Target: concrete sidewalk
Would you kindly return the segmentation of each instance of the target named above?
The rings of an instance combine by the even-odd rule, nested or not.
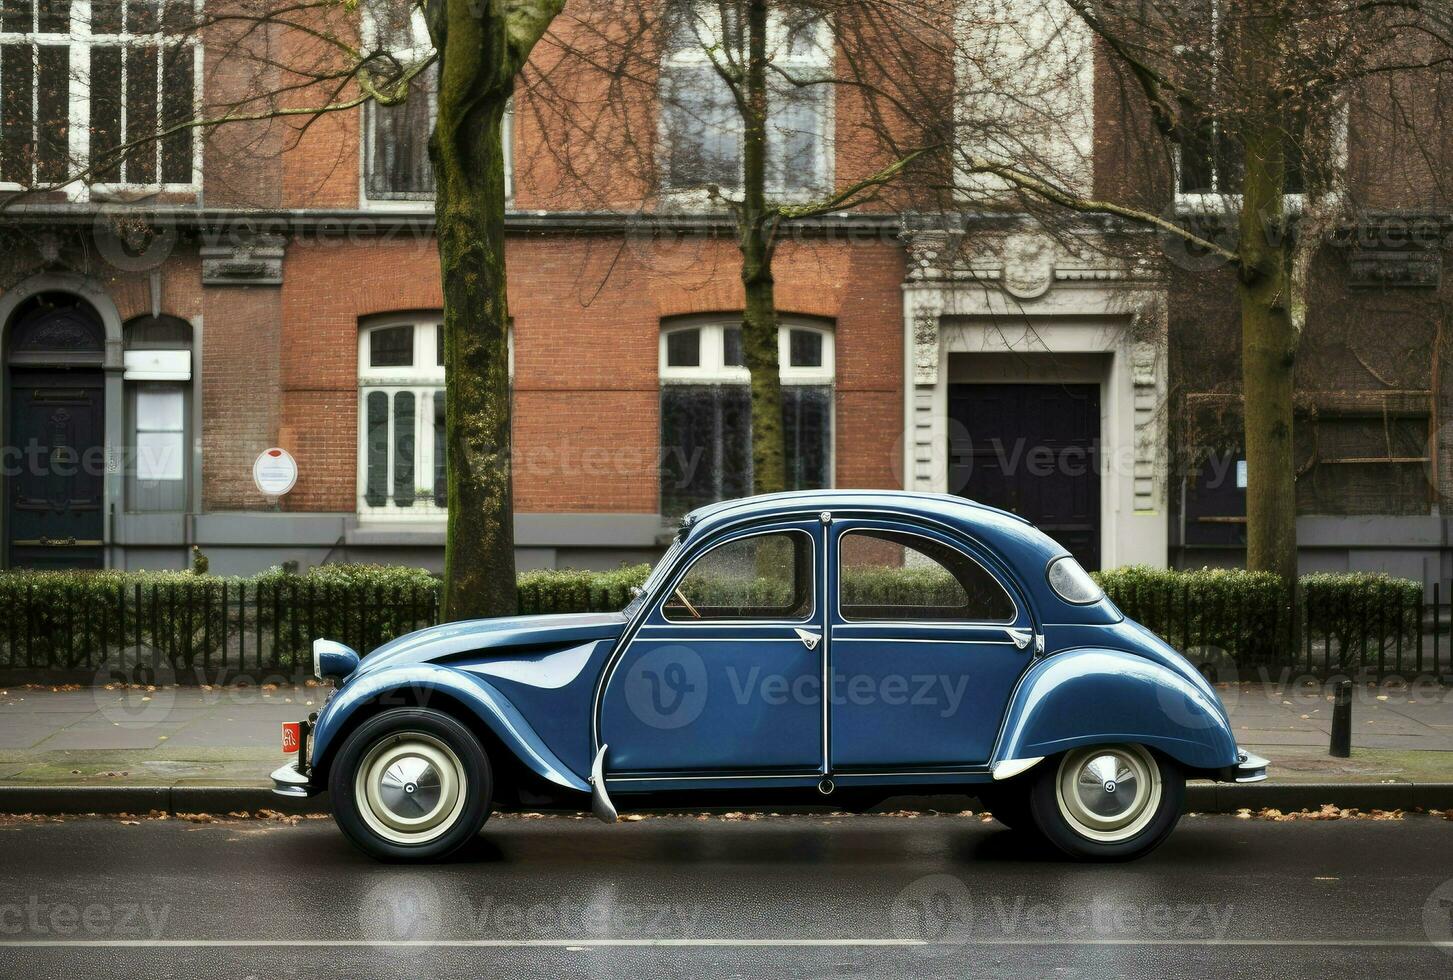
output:
[[[88,789],[74,798],[96,801],[143,799],[136,791],[150,789],[155,800],[175,800],[174,792],[203,801],[209,791],[231,790],[230,798],[272,806],[267,774],[287,758],[280,751],[280,722],[301,719],[321,705],[328,690],[317,686],[274,688],[238,687],[133,689],[23,687],[0,691],[0,811],[13,811],[39,799],[34,790]],[[1332,711],[1331,691],[1322,687],[1245,683],[1220,688],[1241,746],[1273,760],[1268,782],[1254,786],[1202,788],[1196,798],[1251,800],[1250,805],[1276,787],[1347,786],[1339,805],[1356,806],[1372,797],[1352,795],[1352,786],[1387,787],[1372,794],[1379,800],[1396,801],[1395,787],[1453,787],[1453,689],[1433,684],[1414,688],[1361,686],[1354,691],[1352,759],[1333,759],[1327,755]]]

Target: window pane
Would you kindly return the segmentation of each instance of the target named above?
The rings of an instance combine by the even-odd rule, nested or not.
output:
[[[162,129],[168,129],[191,118],[193,113],[194,49],[186,44],[165,48],[163,74],[163,104]],[[190,183],[192,179],[194,129],[182,129],[163,137],[161,149],[162,181],[172,183]]]
[[[789,335],[789,358],[790,366],[796,368],[818,368],[823,366],[823,335],[817,331],[792,329]]]
[[[140,140],[140,144],[127,153],[124,168],[124,180],[129,183],[151,184],[157,181],[157,147],[151,140],[157,132],[158,124],[158,49],[154,47],[128,47],[125,52],[126,72],[126,143],[133,143]]]
[[[441,508],[447,507],[447,457],[446,428],[446,399],[444,390],[439,390],[433,393],[434,482],[434,503]]]
[[[695,329],[673,331],[667,335],[667,366],[672,367],[700,367],[700,330]]]
[[[667,517],[676,517],[713,500],[720,461],[716,451],[716,434],[719,423],[715,398],[710,388],[670,386],[662,388],[661,403],[662,454],[661,461],[661,507]]]
[[[70,29],[70,0],[37,0],[37,22],[39,31],[45,33],[68,33]]]
[[[184,454],[183,435],[179,432],[138,432],[136,438],[136,479],[147,482],[181,480],[184,476]]]
[[[62,181],[68,173],[70,163],[68,142],[69,126],[69,47],[49,45],[37,48],[38,68],[36,99],[37,177],[40,182]]]
[[[366,400],[366,466],[365,501],[369,507],[383,507],[388,498],[388,396],[385,392],[375,391],[369,393]]]
[[[95,178],[99,182],[117,182],[121,180],[121,162],[113,156],[121,143],[121,126],[122,48],[118,46],[92,47],[90,55],[91,125],[90,143],[92,159],[96,161],[110,161],[109,165],[97,170]]]
[[[158,29],[160,0],[127,0],[127,28],[132,34],[154,32]]]
[[[667,181],[671,187],[698,187],[713,183],[729,187],[740,183],[740,120],[727,85],[710,65],[668,68],[664,73],[663,115],[668,137]]]
[[[828,86],[806,86],[780,85],[773,88],[767,130],[768,151],[767,180],[769,184],[786,189],[810,189],[816,187],[821,157],[825,151],[822,142],[822,121],[826,113],[824,100]]]
[[[367,176],[368,195],[379,199],[398,198],[427,198],[434,193],[435,184],[428,147],[433,125],[435,99],[437,90],[437,67],[431,67],[414,79],[410,86],[409,96],[403,103],[393,106],[371,105],[369,116],[372,128],[371,152]]]
[[[813,606],[813,566],[811,537],[799,531],[752,536],[728,542],[710,551],[693,563],[678,587],[663,605],[663,613],[668,620],[682,622],[768,619],[773,620],[801,620],[811,613]]]
[[[742,342],[742,329],[738,327],[727,327],[724,331],[723,341],[724,345],[724,365],[731,367],[744,366],[744,360]]]
[[[782,387],[784,455],[786,486],[793,490],[827,488],[831,482],[831,409],[832,389],[828,386],[794,386]]]
[[[415,395],[411,392],[397,392],[394,397],[394,463],[393,498],[395,506],[404,507],[412,506],[416,491],[415,468]]]
[[[5,33],[30,33],[33,28],[33,17],[34,11],[33,0],[0,0],[0,25]]]
[[[846,531],[839,540],[840,606],[845,620],[910,621],[1012,622],[1015,614],[1014,604],[998,581],[972,558],[957,549],[928,538],[891,531]]]
[[[34,76],[33,48],[28,45],[6,45],[0,48],[0,179],[28,185],[34,180],[31,167],[34,150],[32,101]]]
[[[753,483],[751,412],[751,391],[748,385],[727,385],[713,388],[718,403],[720,419],[718,454],[720,461],[720,473],[713,501],[732,499],[751,495]]]
[[[138,389],[136,404],[136,424],[138,431],[169,432],[181,432],[184,424],[184,399],[182,389],[173,386],[148,385]]]
[[[413,328],[410,324],[373,330],[369,336],[370,366],[375,368],[384,367],[408,367],[413,365],[414,342],[413,337]]]
[[[121,33],[122,27],[122,12],[123,0],[92,0],[91,9],[91,29],[93,34],[114,34]]]

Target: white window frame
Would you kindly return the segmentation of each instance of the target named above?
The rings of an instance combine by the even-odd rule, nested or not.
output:
[[[36,47],[66,45],[69,50],[69,112],[67,142],[69,166],[90,165],[90,53],[93,48],[103,46],[126,47],[151,43],[159,48],[184,45],[193,49],[193,118],[201,114],[205,58],[198,34],[194,32],[179,40],[166,34],[164,30],[148,33],[129,33],[123,20],[122,33],[92,35],[91,0],[70,0],[70,30],[66,32],[0,33],[0,44]],[[93,194],[110,195],[131,192],[200,194],[203,167],[202,143],[197,130],[192,131],[192,179],[187,182],[111,182],[72,180],[59,189],[71,201],[88,202]],[[125,62],[123,58],[121,110],[121,133],[125,133],[126,114],[125,83]],[[19,191],[34,186],[12,181],[0,181],[0,191]],[[31,0],[32,23],[37,24],[39,2]],[[201,13],[203,0],[192,0],[194,13]],[[39,110],[32,91],[32,124]],[[161,81],[158,77],[158,113],[162,104]],[[164,26],[158,9],[158,27]]]
[[[782,54],[787,39],[779,8],[769,11],[768,34],[769,88],[773,83],[786,84],[781,74],[797,80],[813,78],[834,79],[835,61],[833,35],[823,19],[815,22],[816,35],[808,54]],[[828,193],[835,183],[835,83],[828,81],[811,86],[824,90],[816,137],[818,151],[813,169],[795,184],[773,183],[769,169],[765,190],[769,195],[790,200],[808,199]],[[675,37],[667,37],[663,46],[661,85],[665,85],[671,69],[714,71],[707,47],[720,44],[719,6],[707,0],[699,5],[708,12],[705,17],[692,13],[698,43],[675,46]],[[683,208],[712,206],[704,193],[706,183],[676,185],[670,183],[669,156],[673,136],[664,111],[657,114],[659,150],[657,156],[661,195],[674,207]],[[738,148],[738,182],[733,186],[720,185],[724,193],[740,194],[745,179],[741,169],[744,158],[739,114],[732,112]],[[769,129],[772,124],[769,93]]]
[[[744,366],[730,366],[725,363],[725,337],[728,330],[741,327],[740,321],[704,320],[688,319],[669,323],[662,328],[659,341],[659,373],[662,384],[750,384],[750,371]],[[778,324],[779,377],[782,385],[804,385],[815,386],[832,385],[835,381],[835,354],[833,329],[820,325],[801,322],[785,321]],[[790,337],[793,330],[807,331],[822,336],[822,365],[818,367],[793,367],[790,363]],[[667,340],[670,335],[693,330],[700,330],[699,362],[695,367],[670,366],[667,362]]]
[[[1182,190],[1183,146],[1177,142],[1172,153],[1175,208],[1178,213],[1207,215],[1226,214],[1239,210],[1244,196],[1242,192],[1223,192],[1217,187],[1203,192],[1187,192]],[[1348,140],[1349,118],[1348,107],[1344,104],[1336,119],[1336,166],[1344,170],[1348,163]],[[1299,192],[1283,194],[1284,207],[1289,214],[1299,214],[1305,209],[1307,194]],[[1210,0],[1212,43],[1219,43],[1221,23],[1221,0]],[[1221,179],[1220,170],[1212,167],[1212,183],[1217,186]],[[1180,45],[1175,49],[1178,54],[1188,50],[1188,46]],[[1220,61],[1213,58],[1213,65]]]
[[[416,198],[370,197],[368,187],[369,168],[374,157],[375,139],[374,116],[379,107],[371,101],[360,109],[359,202],[367,210],[412,212],[433,210],[434,195]],[[506,207],[513,205],[513,172],[514,106],[512,98],[506,107],[501,129]],[[414,44],[405,51],[393,53],[406,58],[412,64],[431,56],[434,50],[422,9],[417,7],[412,14],[411,25]],[[366,51],[378,45],[378,29],[368,5],[364,2],[361,6],[361,38]],[[431,107],[431,115],[437,119],[437,103]]]
[[[426,497],[417,497],[411,506],[401,508],[392,501],[395,445],[395,418],[393,402],[396,393],[409,392],[415,396],[415,490],[420,489],[420,476],[427,476],[431,491],[437,450],[433,433],[435,399],[445,397],[445,370],[438,363],[437,341],[443,321],[437,314],[371,320],[359,329],[358,361],[357,511],[361,520],[382,520],[413,523],[443,521],[447,510],[435,504],[432,492]],[[368,396],[376,392],[383,392],[389,398],[387,446],[388,500],[380,506],[369,505],[367,498],[368,459]],[[369,354],[370,338],[375,332],[401,326],[413,327],[413,365],[404,367],[371,367]]]

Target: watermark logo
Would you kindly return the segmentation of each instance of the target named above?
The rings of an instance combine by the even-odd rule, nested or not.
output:
[[[699,654],[688,646],[678,644],[662,646],[648,652],[633,663],[626,674],[624,692],[627,704],[632,712],[641,722],[654,728],[666,730],[677,729],[690,724],[698,718],[705,707],[709,686],[705,664]]]
[[[443,896],[437,886],[424,875],[414,874],[399,876],[390,874],[383,877],[365,893],[358,907],[360,932],[364,938],[375,941],[408,942],[438,939],[442,934],[447,911]]]
[[[898,893],[889,912],[893,937],[903,940],[920,942],[931,946],[960,945],[967,942],[972,935],[973,919],[972,896],[966,884],[959,878],[944,873],[919,877]]]
[[[156,666],[136,664],[129,667],[107,666],[98,671],[92,683],[92,695],[100,714],[109,721],[130,728],[143,728],[162,723],[170,717],[176,701],[176,675],[168,665],[162,664]]]
[[[162,939],[170,914],[170,905],[156,906],[133,902],[75,904],[46,902],[33,895],[26,900],[0,903],[0,936],[153,939]]]
[[[1453,879],[1449,879],[1431,892],[1423,907],[1423,920],[1425,932],[1431,942],[1443,944],[1442,949],[1453,955],[1453,947],[1445,944],[1453,944]]]

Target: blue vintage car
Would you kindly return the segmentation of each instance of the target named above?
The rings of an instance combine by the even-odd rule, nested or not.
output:
[[[298,727],[299,759],[272,773],[276,793],[302,797],[328,789],[339,827],[364,851],[386,859],[437,859],[476,835],[493,808],[591,807],[602,820],[615,821],[617,807],[779,804],[810,801],[856,810],[897,794],[953,793],[976,796],[1006,825],[1043,837],[1075,859],[1126,859],[1145,854],[1167,837],[1181,816],[1186,778],[1249,782],[1265,778],[1266,761],[1239,750],[1219,696],[1188,661],[1149,631],[1123,616],[1061,545],[1014,515],[954,497],[911,493],[824,491],[773,495],[716,504],[692,512],[632,602],[618,613],[546,615],[451,623],[399,637],[363,657],[331,640],[314,642],[315,673],[338,684],[323,709]]]

